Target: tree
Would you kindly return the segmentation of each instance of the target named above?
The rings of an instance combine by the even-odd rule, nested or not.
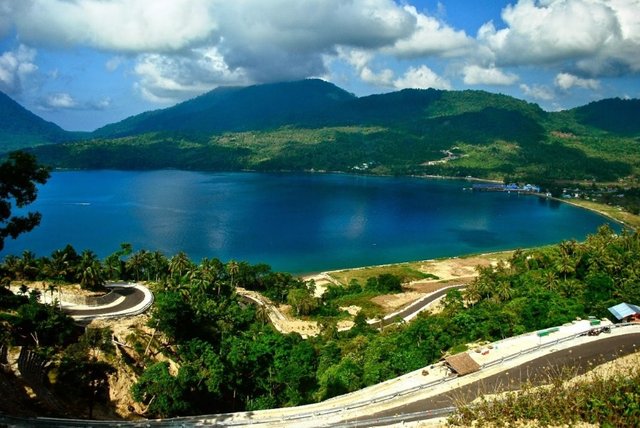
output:
[[[287,298],[287,302],[293,307],[296,313],[296,316],[301,316],[308,315],[319,306],[319,299],[315,298],[309,289],[305,288],[297,288],[289,291]]]
[[[188,258],[187,254],[181,251],[172,257],[169,261],[169,272],[171,276],[175,281],[177,283],[181,282],[183,276],[186,272],[190,270],[193,264],[189,258]]]
[[[102,288],[104,286],[105,282],[104,276],[101,265],[95,253],[89,250],[85,250],[82,254],[78,274],[81,287],[87,289],[94,290]]]
[[[35,201],[37,194],[37,184],[45,184],[49,177],[49,170],[45,167],[38,164],[34,156],[23,152],[14,152],[9,155],[7,160],[0,164],[0,250],[4,249],[4,240],[9,236],[14,239],[19,235],[32,229],[40,223],[41,215],[37,212],[30,212],[23,216],[11,216],[12,207],[22,208]]]
[[[109,397],[108,391],[109,387],[108,376],[115,372],[115,368],[107,362],[99,360],[99,354],[113,354],[114,346],[111,340],[112,333],[110,329],[89,328],[80,338],[78,342],[66,347],[58,368],[58,375],[56,379],[56,388],[59,392],[76,401],[84,402],[88,409],[88,418],[92,420],[95,402],[107,402]]]
[[[148,367],[138,379],[137,383],[132,386],[131,390],[134,400],[146,403],[148,412],[159,417],[167,417],[185,413],[189,411],[191,405],[183,398],[186,392],[178,379],[170,374],[168,362],[162,361]]]

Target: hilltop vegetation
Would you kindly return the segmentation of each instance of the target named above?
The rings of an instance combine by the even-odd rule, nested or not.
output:
[[[321,171],[325,170],[374,174],[472,176],[484,178],[550,183],[561,180],[579,180],[614,181],[637,174],[640,166],[640,154],[638,150],[640,103],[636,100],[606,100],[568,111],[549,113],[532,104],[507,96],[478,91],[407,90],[358,98],[329,83],[317,79],[242,88],[222,88],[170,108],[144,113],[96,130],[88,140],[35,148],[38,158],[54,167],[88,169],[99,168],[138,169],[174,168],[196,170]]]
[[[640,101],[614,99],[601,101],[563,112],[544,112],[539,106],[504,95],[478,91],[407,90],[358,98],[330,83],[319,80],[300,81],[241,87],[220,88],[170,108],[143,113],[83,135],[83,141],[74,141],[79,135],[66,132],[28,112],[4,95],[0,102],[12,122],[0,122],[0,132],[4,132],[2,151],[38,145],[33,151],[41,161],[56,168],[99,169],[103,168],[132,169],[178,168],[191,170],[228,171],[248,170],[271,171],[338,171],[374,174],[472,176],[483,178],[551,183],[563,180],[592,180],[610,182],[636,175],[640,166],[640,152],[637,147],[640,136]]]
[[[333,289],[326,297],[316,298],[309,284],[287,274],[272,272],[268,266],[205,259],[197,266],[182,253],[169,258],[157,252],[135,251],[126,246],[101,262],[88,250],[79,255],[70,247],[38,260],[31,254],[7,258],[1,266],[3,277],[14,281],[45,280],[53,291],[67,281],[86,281],[86,287],[100,285],[98,279],[150,279],[156,298],[148,324],[155,332],[132,330],[115,353],[111,347],[99,352],[101,332],[86,332],[94,338],[75,336],[54,305],[41,310],[35,300],[2,293],[0,321],[4,331],[3,344],[31,346],[48,358],[55,373],[65,373],[53,387],[73,384],[76,392],[92,379],[74,379],[73,364],[109,364],[95,367],[98,380],[105,379],[111,367],[129,367],[138,380],[130,393],[149,417],[251,410],[308,403],[350,392],[425,366],[439,360],[445,351],[465,349],[465,344],[481,340],[493,340],[566,323],[578,317],[609,316],[606,308],[622,301],[636,302],[640,296],[640,235],[626,232],[619,235],[604,227],[583,243],[570,241],[542,249],[516,251],[507,263],[481,268],[479,277],[464,291],[451,291],[443,301],[443,311],[437,315],[424,313],[408,324],[398,324],[379,332],[366,324],[367,313],[357,314],[353,329],[339,333],[333,319],[335,299],[341,290]],[[276,301],[299,305],[300,312],[324,318],[322,335],[305,340],[296,334],[281,335],[266,321],[264,311],[243,302],[235,291],[238,286],[265,294]],[[399,282],[391,276],[379,277],[364,284],[351,283],[346,290],[395,290]],[[104,398],[109,386],[100,380],[98,395]]]
[[[0,91],[0,153],[4,153],[12,151],[40,145],[64,142],[78,139],[83,134],[68,132],[53,123],[44,120],[24,108],[5,94]]]

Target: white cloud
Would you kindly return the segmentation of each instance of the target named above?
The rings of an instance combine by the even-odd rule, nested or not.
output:
[[[23,7],[14,13],[15,25],[21,38],[29,42],[65,46],[83,45],[100,49],[123,52],[150,51],[169,51],[178,50],[205,39],[214,33],[217,26],[211,2],[207,0],[109,0],[26,0]]]
[[[248,83],[249,81],[241,69],[235,70],[230,69],[215,47],[206,49],[194,49],[184,55],[176,55],[146,54],[139,57],[135,66],[134,72],[140,79],[137,86],[143,97],[152,102],[165,103],[171,103],[192,97],[221,85]]]
[[[59,109],[73,109],[78,107],[78,103],[70,94],[66,93],[54,93],[46,97],[44,105],[45,107],[56,110]]]
[[[567,90],[575,86],[578,87],[595,90],[600,87],[600,81],[593,79],[586,79],[573,75],[569,73],[560,73],[555,76],[554,85],[564,90]]]
[[[478,32],[478,39],[490,52],[493,60],[498,65],[572,64],[580,71],[594,76],[608,74],[635,73],[640,71],[640,0],[520,0],[514,5],[509,5],[502,11],[502,19],[506,24],[506,28],[498,29],[491,22],[482,26]]]
[[[39,101],[38,108],[45,111],[78,110],[100,111],[107,110],[111,105],[111,98],[105,97],[96,101],[79,101],[72,95],[66,92],[57,92],[48,94]]]
[[[122,56],[115,56],[111,58],[105,63],[105,65],[106,69],[110,72],[114,72],[115,71],[125,62],[125,58]]]
[[[38,68],[34,62],[37,53],[35,49],[29,48],[21,44],[16,50],[4,52],[0,57],[0,90],[11,95],[16,95],[21,93],[29,76],[36,72]]]
[[[477,65],[469,65],[462,68],[463,79],[464,83],[470,85],[510,85],[519,80],[518,76],[512,73],[506,73],[495,67],[484,68]]]
[[[35,44],[62,47],[84,46],[114,53],[114,57],[105,64],[108,71],[115,71],[122,62],[121,55],[139,54],[133,74],[139,76],[138,89],[146,98],[156,101],[175,101],[221,84],[291,80],[327,74],[326,58],[344,47],[365,50],[378,50],[410,37],[416,29],[418,18],[423,22],[425,17],[390,0],[269,0],[245,0],[241,1],[207,0],[23,0],[21,9],[13,8],[10,12],[18,37],[22,40]],[[457,33],[440,25],[439,30],[447,36],[435,39],[435,43]],[[208,57],[207,52],[215,52],[215,58]]]
[[[386,87],[390,87],[394,86],[393,77],[394,79],[394,72],[389,69],[384,69],[376,73],[368,67],[363,67],[360,72],[360,77],[364,82],[372,84],[376,86]]]
[[[458,56],[468,52],[475,44],[474,40],[468,37],[464,31],[454,29],[437,19],[417,12],[415,7],[407,5],[403,8],[409,13],[415,17],[417,24],[416,30],[409,37],[397,40],[391,49],[390,47],[387,51],[395,55],[402,57],[420,57],[433,55],[446,56]]]
[[[555,96],[552,90],[546,86],[537,84],[529,85],[523,83],[520,86],[520,88],[525,95],[538,100],[549,101],[555,98]]]
[[[424,65],[417,67],[410,67],[408,71],[400,78],[394,81],[394,85],[397,89],[414,88],[427,89],[425,88],[444,89],[451,89],[451,85],[449,81],[439,76],[428,67]]]
[[[370,63],[375,57],[373,52],[360,49],[348,49],[341,47],[337,50],[339,58],[346,62],[354,68],[362,81],[376,86],[385,87],[393,87],[394,72],[387,68],[380,71],[376,72],[371,68]]]

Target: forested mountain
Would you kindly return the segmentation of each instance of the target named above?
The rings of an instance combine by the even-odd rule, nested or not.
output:
[[[404,90],[385,94],[357,97],[324,80],[310,80],[218,89],[170,108],[143,113],[96,130],[84,141],[38,147],[33,150],[41,161],[54,167],[87,169],[94,168],[142,169],[175,168],[198,170],[256,170],[260,171],[307,170],[324,170],[378,174],[429,174],[529,181],[586,180],[611,181],[636,174],[640,167],[640,152],[637,147],[640,136],[640,100],[609,99],[561,112],[545,112],[537,105],[508,96],[479,91]]]
[[[327,82],[320,80],[305,80],[301,81],[239,87],[218,88],[203,95],[169,108],[145,113],[128,118],[123,121],[100,128],[92,134],[97,137],[116,137],[129,136],[147,132],[176,131],[207,135],[220,132],[258,130],[290,125],[311,124],[321,115],[345,101],[355,99],[355,96]]]
[[[4,93],[0,91],[0,153],[4,153],[15,150],[38,145],[56,143],[73,140],[77,138],[76,134],[64,130],[55,124],[47,121],[34,114],[23,107]]]
[[[601,129],[608,132],[624,135],[636,135],[640,134],[640,100],[636,99],[623,100],[623,99],[616,98],[593,102],[587,105],[571,110],[579,123]]]

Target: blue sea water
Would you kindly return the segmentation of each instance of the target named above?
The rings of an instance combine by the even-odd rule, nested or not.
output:
[[[583,239],[608,220],[594,213],[544,198],[512,194],[463,191],[466,181],[358,176],[341,174],[311,174],[209,173],[163,170],[146,172],[106,171],[55,172],[47,184],[41,188],[36,202],[28,208],[43,213],[41,226],[13,241],[9,239],[1,255],[18,254],[28,248],[41,257],[69,243],[79,251],[90,248],[102,258],[118,249],[122,242],[132,243],[134,249],[159,250],[169,256],[183,250],[196,262],[204,257],[267,263],[277,270],[299,273],[450,256],[548,244],[567,239]]]

